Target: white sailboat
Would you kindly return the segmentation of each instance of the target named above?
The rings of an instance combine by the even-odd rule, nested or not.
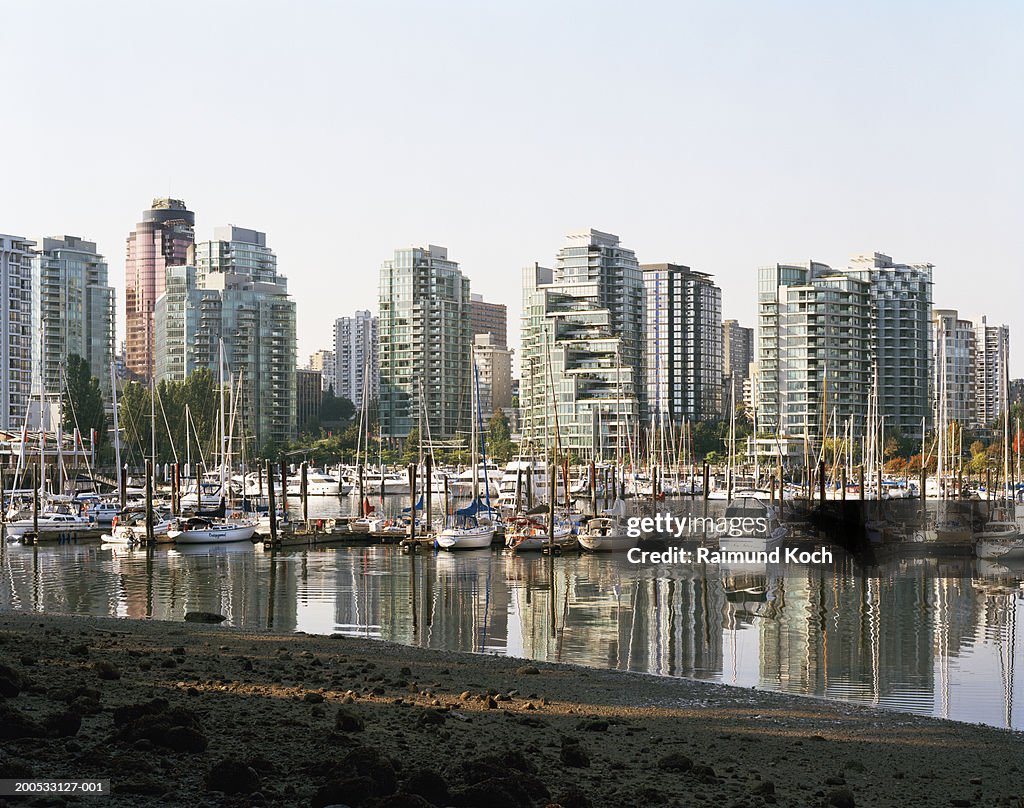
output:
[[[587,521],[585,527],[578,535],[579,544],[584,550],[592,552],[622,552],[637,546],[638,537],[630,536],[627,528],[625,503],[621,499],[617,499],[614,505],[598,516]]]

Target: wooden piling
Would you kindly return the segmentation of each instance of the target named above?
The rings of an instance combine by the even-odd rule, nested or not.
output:
[[[522,491],[523,477],[521,465],[517,464],[516,475],[516,481],[514,505],[513,512],[518,512],[522,511]]]
[[[858,465],[858,477],[859,499],[864,502],[865,498],[865,477],[863,464]]]
[[[552,556],[554,555],[555,512],[556,510],[558,465],[556,460],[553,460],[551,466],[551,474],[549,488],[549,507],[548,511],[549,521],[548,527],[549,551]]]
[[[597,483],[596,476],[597,472],[595,463],[592,460],[589,464],[589,477],[592,513],[595,518],[597,515]]]
[[[847,498],[847,489],[846,468],[841,466],[840,471],[840,483],[842,491],[841,498],[844,502]]]
[[[416,464],[410,463],[408,467],[408,476],[410,491],[410,516],[409,535],[410,545],[414,542],[416,533],[415,529],[416,515],[417,471]]]
[[[709,485],[710,475],[709,464],[705,460],[703,467],[703,499],[709,499]]]
[[[122,511],[126,506],[127,473],[127,467],[123,465],[118,471],[118,484],[119,506]]]
[[[819,487],[820,501],[823,505],[826,500],[826,485],[825,464],[825,460],[820,460],[818,466],[818,481]]]
[[[266,461],[266,475],[267,479],[270,483],[268,493],[268,511],[270,519],[270,542],[272,547],[276,547],[278,543],[278,529],[276,514],[276,507],[275,494],[273,482],[273,473],[270,459]]]
[[[301,508],[302,519],[306,526],[307,532],[309,527],[308,504],[308,464],[305,460],[300,463],[300,486]]]
[[[146,478],[145,493],[146,500],[145,505],[146,509],[145,516],[145,521],[146,541],[148,545],[154,544],[153,515],[153,475],[155,471],[151,460],[147,458],[145,469]]]
[[[281,460],[280,463],[280,474],[282,490],[281,498],[282,500],[282,510],[286,515],[288,510],[287,501],[287,464],[285,460]]]
[[[426,497],[425,508],[425,525],[426,535],[430,534],[433,528],[432,499],[432,458],[431,454],[427,453],[424,459],[425,467],[425,472],[424,489]]]

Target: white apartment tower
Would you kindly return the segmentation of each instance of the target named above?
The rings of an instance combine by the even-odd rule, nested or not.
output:
[[[1001,417],[1007,409],[1008,392],[1009,330],[1007,325],[988,325],[987,317],[983,316],[975,324],[976,357],[975,362],[975,398],[977,405],[977,421],[980,426],[987,426]]]
[[[335,395],[352,400],[357,410],[362,406],[364,383],[368,383],[367,400],[372,401],[379,397],[379,361],[378,356],[379,320],[367,310],[355,311],[353,316],[342,317],[335,320],[332,382]]]
[[[31,315],[32,289],[32,263],[35,243],[22,237],[0,234],[0,429],[11,431],[20,430],[25,422],[31,386],[32,340],[39,337],[32,334]]]

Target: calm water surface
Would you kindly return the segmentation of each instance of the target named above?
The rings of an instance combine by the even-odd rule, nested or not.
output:
[[[1017,625],[1024,627],[1024,569],[1013,570],[968,559],[895,561],[880,567],[862,568],[846,557],[827,567],[637,568],[618,558],[583,555],[550,560],[486,550],[411,556],[383,547],[285,551],[273,555],[248,544],[149,551],[95,544],[30,547],[7,545],[0,556],[0,609],[178,620],[189,610],[219,611],[234,626],[327,634],[337,632],[432,648],[504,654],[806,694],[1024,730],[1024,707],[1014,701],[1015,689],[1024,682],[1024,638],[1017,638]]]

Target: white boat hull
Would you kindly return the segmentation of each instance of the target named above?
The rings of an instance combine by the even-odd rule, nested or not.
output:
[[[623,533],[613,533],[604,535],[598,534],[589,534],[584,532],[578,535],[578,540],[582,548],[591,552],[624,552],[637,546],[638,539]]]
[[[490,547],[495,533],[495,526],[490,525],[470,528],[452,528],[442,531],[435,540],[437,546],[442,549],[452,550],[459,549],[481,549]]]
[[[169,530],[167,536],[177,544],[190,544],[221,543],[247,541],[251,541],[254,535],[256,524],[246,525],[227,525],[208,528],[188,530]]]

